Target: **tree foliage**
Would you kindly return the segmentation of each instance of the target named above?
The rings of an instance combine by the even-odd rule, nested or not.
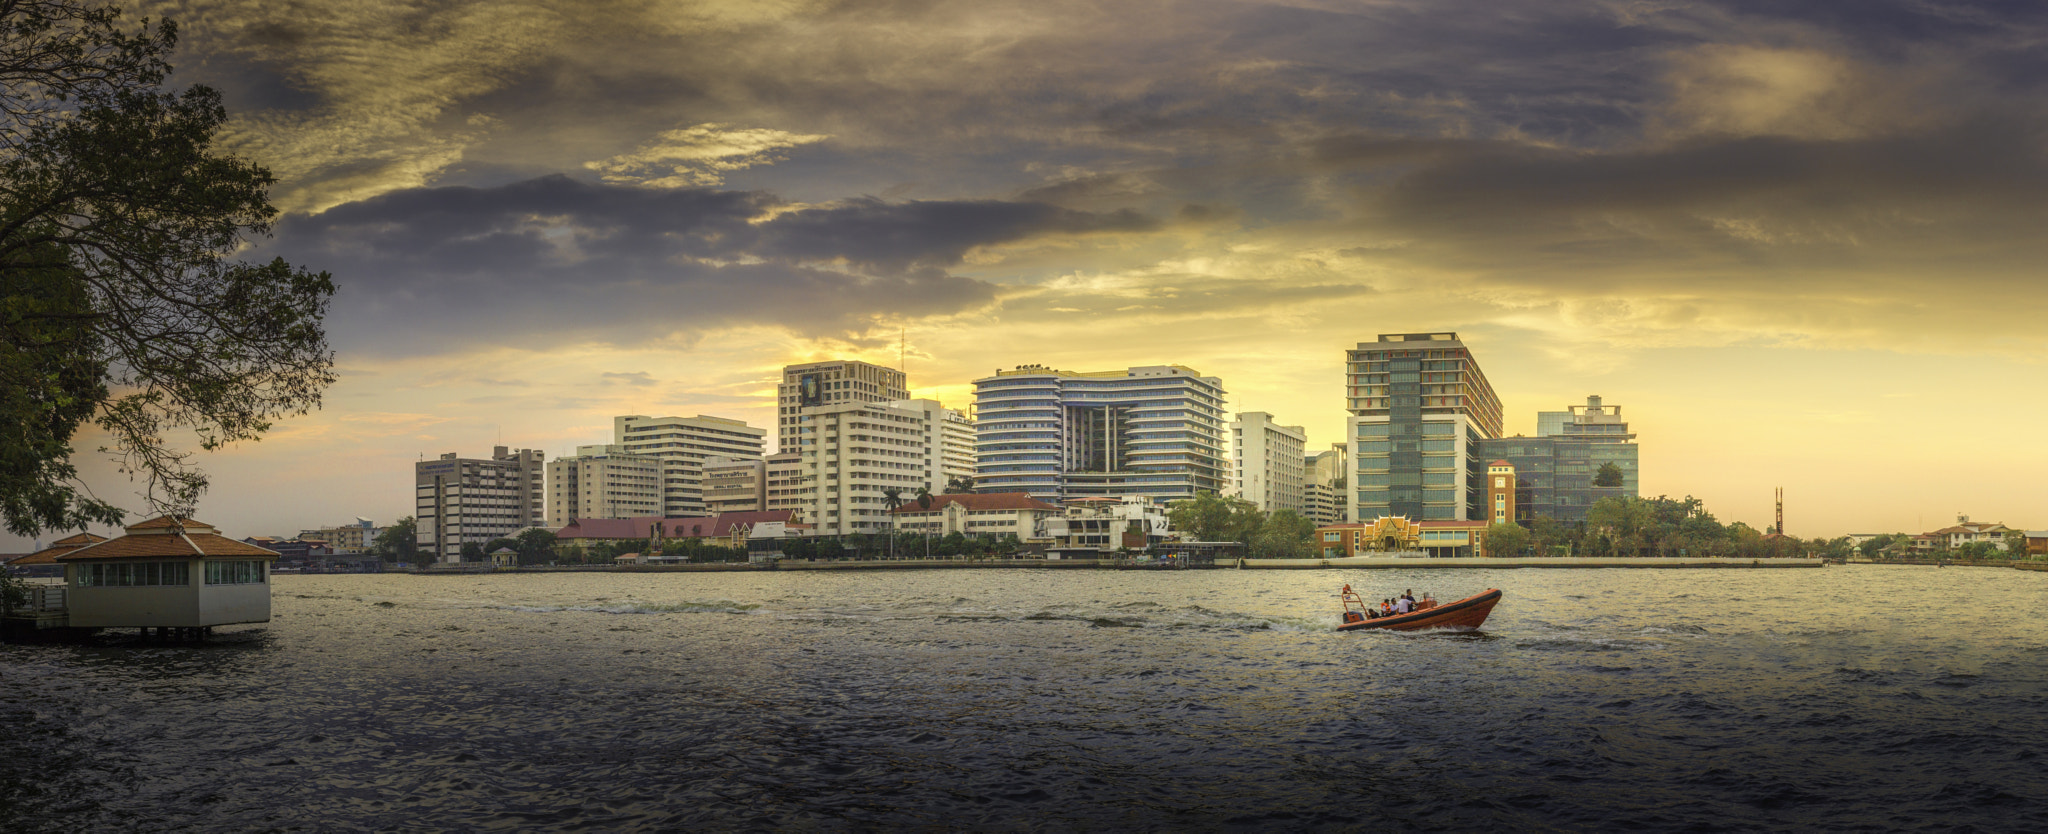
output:
[[[1213,492],[1200,492],[1194,498],[1175,501],[1168,506],[1167,516],[1173,529],[1198,541],[1250,543],[1264,520],[1262,512],[1251,502],[1241,498],[1221,496]]]
[[[1307,558],[1315,556],[1319,550],[1314,540],[1315,523],[1291,510],[1281,509],[1268,514],[1258,528],[1250,543],[1250,549],[1253,554],[1269,558]]]
[[[408,516],[397,520],[377,536],[367,549],[373,555],[386,562],[413,562],[417,557],[417,534],[415,517]]]
[[[1614,462],[1606,462],[1599,466],[1592,481],[1592,486],[1599,487],[1621,487],[1624,483],[1624,473]]]
[[[164,435],[189,429],[204,451],[259,437],[277,417],[308,412],[335,377],[321,322],[334,289],[330,276],[294,268],[281,260],[252,264],[232,259],[251,237],[267,234],[276,212],[267,199],[274,178],[263,167],[216,152],[213,141],[228,118],[218,93],[202,86],[175,93],[160,89],[177,36],[171,22],[124,24],[118,11],[73,0],[0,0],[0,300],[0,478],[0,516],[17,535],[121,522],[123,510],[82,490],[71,458],[77,430],[91,419],[124,472],[143,478],[152,509],[187,513],[208,481]]]
[[[1491,557],[1516,557],[1526,555],[1533,537],[1530,531],[1517,524],[1508,522],[1490,524],[1484,531],[1481,546],[1485,555]]]

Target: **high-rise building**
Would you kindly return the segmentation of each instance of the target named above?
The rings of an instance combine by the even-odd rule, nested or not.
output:
[[[1334,486],[1340,483],[1348,485],[1351,475],[1348,464],[1349,458],[1349,443],[1335,443],[1328,449],[1312,455],[1306,455],[1304,461],[1304,481]]]
[[[662,463],[658,457],[630,453],[617,444],[579,446],[575,454],[548,461],[548,525],[556,529],[580,519],[618,519],[662,515]]]
[[[1342,523],[1344,518],[1344,509],[1340,501],[1340,492],[1334,487],[1328,484],[1317,482],[1309,482],[1304,485],[1304,503],[1303,516],[1319,527]]]
[[[663,462],[661,515],[672,517],[702,516],[710,512],[704,497],[703,463],[712,458],[747,460],[763,458],[766,430],[753,427],[742,421],[704,415],[688,418],[627,415],[615,417],[615,443],[631,454],[656,456]]]
[[[889,527],[886,491],[894,488],[905,501],[922,487],[935,495],[943,494],[949,462],[956,473],[965,469],[957,459],[949,460],[946,451],[947,421],[958,415],[927,399],[885,402],[846,402],[801,408],[798,439],[803,495],[809,499],[804,518],[821,535],[883,532]]]
[[[1349,445],[1345,443],[1336,443],[1329,449],[1304,457],[1304,515],[1320,527],[1344,522],[1349,502],[1345,500],[1345,496],[1354,494],[1350,488]]]
[[[1222,493],[1231,486],[1225,418],[1222,381],[1181,365],[1132,367],[1121,371],[1077,372],[1027,365],[975,380],[977,429],[976,486],[978,492],[1023,492],[1051,504],[1078,497],[1143,496],[1157,503],[1192,497],[1199,492]]]
[[[1470,352],[1454,332],[1382,335],[1347,352],[1347,439],[1353,446],[1354,476],[1347,502],[1350,521],[1368,521],[1389,515],[1418,520],[1459,520],[1480,518],[1484,469],[1474,449],[1479,440],[1498,437],[1502,430],[1502,410],[1498,398]]]
[[[1231,424],[1235,491],[1237,495],[1251,502],[1264,512],[1286,509],[1301,514],[1305,509],[1305,429],[1300,426],[1279,426],[1266,412],[1242,412]]]
[[[1600,459],[1593,465],[1612,463],[1621,470],[1623,477],[1622,487],[1628,497],[1638,495],[1638,460],[1636,436],[1621,415],[1621,407],[1604,405],[1601,396],[1589,395],[1584,406],[1570,406],[1564,412],[1539,412],[1538,436],[1574,438],[1603,446],[1590,453],[1591,457]]]
[[[524,449],[512,452],[505,446],[496,446],[491,459],[460,459],[456,453],[445,453],[437,460],[416,462],[416,541],[418,550],[442,562],[460,562],[462,544],[474,542],[480,546],[545,523],[544,488],[544,456],[540,450]]]
[[[905,375],[902,371],[855,360],[832,360],[785,366],[778,388],[777,452],[796,452],[801,408],[848,403],[883,402],[909,399]]]

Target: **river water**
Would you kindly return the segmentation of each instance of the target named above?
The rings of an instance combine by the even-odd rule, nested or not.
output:
[[[276,577],[274,622],[224,631],[202,647],[151,646],[117,634],[90,645],[0,645],[0,828],[8,831],[712,829],[1234,830],[1481,829],[2048,830],[2048,574],[2000,569],[1854,566],[1814,570],[1052,571]],[[1481,633],[1336,633],[1335,591],[1346,581],[1375,599],[1409,587],[1448,600],[1498,586],[1506,596]]]

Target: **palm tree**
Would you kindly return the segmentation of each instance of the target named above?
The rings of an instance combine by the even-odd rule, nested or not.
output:
[[[926,486],[920,486],[916,493],[916,500],[921,509],[928,510],[931,508],[934,497]]]
[[[974,492],[974,478],[970,476],[954,476],[948,480],[946,489],[950,493],[961,494]]]
[[[896,529],[899,522],[893,511],[904,503],[901,489],[896,487],[888,487],[883,490],[883,502],[890,515],[891,530],[889,540],[891,545],[890,552],[892,556],[896,535]]]

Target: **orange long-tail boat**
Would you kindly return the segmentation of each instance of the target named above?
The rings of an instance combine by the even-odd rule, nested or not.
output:
[[[1338,631],[1367,630],[1386,630],[1407,631],[1433,629],[1479,629],[1502,596],[1501,590],[1491,589],[1459,601],[1438,604],[1408,613],[1376,617],[1367,616],[1368,604],[1346,584],[1340,594],[1344,606],[1343,621],[1338,627]]]

